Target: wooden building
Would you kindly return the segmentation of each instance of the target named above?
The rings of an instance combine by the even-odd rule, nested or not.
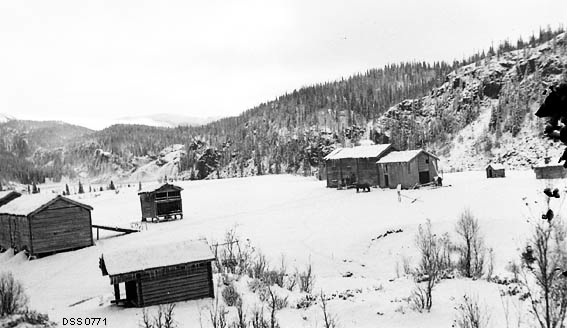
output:
[[[25,250],[32,256],[36,256],[85,247],[93,245],[93,240],[91,224],[91,213],[92,207],[61,196],[37,194],[37,195],[23,196],[13,200],[0,208],[0,247],[5,249],[12,248],[17,251]]]
[[[183,219],[181,192],[183,188],[167,183],[166,183],[156,188],[152,188],[140,191],[138,194],[140,197],[142,216],[142,221],[147,221],[147,219],[154,221],[176,219]]]
[[[426,184],[434,181],[438,174],[438,157],[424,150],[411,150],[407,151],[394,151],[383,157],[377,163],[378,167],[379,185],[382,188],[396,188],[399,183],[403,189],[411,188],[417,185]]]
[[[21,196],[21,193],[14,191],[4,191],[0,192],[0,207]]]
[[[99,263],[103,276],[108,275],[113,286],[115,299],[111,303],[140,307],[211,297],[214,297],[214,288],[212,274],[212,262],[215,258],[209,246],[205,240],[195,240],[159,245],[150,245],[127,250],[119,250],[101,255]],[[124,292],[121,292],[120,284],[124,284]]]
[[[505,169],[503,165],[501,164],[489,163],[486,168],[486,172],[487,178],[494,178],[505,177]]]
[[[371,186],[378,186],[378,174],[375,162],[393,150],[392,144],[379,144],[377,145],[372,145],[358,146],[350,148],[337,148],[325,157],[327,187],[332,187],[349,186],[355,184],[367,184]]]
[[[567,170],[560,164],[541,164],[533,168],[537,179],[556,179],[563,178],[567,177]]]

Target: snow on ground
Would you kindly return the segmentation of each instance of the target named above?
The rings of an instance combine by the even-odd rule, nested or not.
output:
[[[325,182],[296,176],[278,175],[233,179],[181,182],[184,214],[183,220],[160,223],[148,223],[143,231],[126,236],[104,231],[94,247],[54,255],[27,262],[24,255],[0,254],[0,270],[10,270],[24,283],[33,308],[48,313],[52,319],[60,323],[63,317],[77,316],[106,317],[110,327],[138,327],[142,309],[127,309],[110,305],[113,293],[108,277],[103,277],[98,267],[98,259],[101,252],[205,237],[209,242],[222,240],[224,233],[234,226],[243,238],[248,238],[269,257],[275,267],[285,255],[289,270],[302,269],[311,261],[316,275],[316,290],[328,293],[359,290],[346,300],[331,300],[329,306],[344,327],[430,327],[449,326],[454,318],[456,301],[466,292],[476,294],[491,310],[492,323],[504,325],[497,285],[483,281],[445,280],[435,290],[433,311],[427,314],[413,313],[401,299],[409,295],[414,283],[403,276],[402,261],[404,257],[415,263],[417,256],[413,245],[417,226],[430,218],[436,233],[453,232],[459,213],[468,206],[479,219],[488,245],[495,250],[496,273],[502,272],[509,261],[518,259],[532,223],[528,216],[539,217],[544,204],[541,190],[551,182],[536,180],[533,171],[508,171],[505,179],[486,179],[484,171],[444,174],[444,188],[403,191],[403,202],[398,204],[396,190],[372,189],[371,193],[359,193],[325,188]],[[94,207],[92,219],[94,224],[128,227],[134,222],[139,222],[141,215],[137,187],[82,195],[72,197]],[[314,327],[322,322],[318,305],[307,310],[285,309],[278,314],[282,327]],[[179,303],[176,309],[176,317],[183,327],[199,327],[199,310],[211,304],[209,299]],[[374,239],[389,229],[402,229],[402,232]],[[554,208],[563,207],[564,197],[551,203]],[[563,180],[554,180],[554,187],[567,188]],[[342,277],[345,272],[351,272],[353,277]],[[202,315],[205,321],[209,314],[205,311]]]

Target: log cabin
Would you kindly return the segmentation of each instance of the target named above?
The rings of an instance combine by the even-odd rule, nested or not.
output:
[[[546,164],[542,164],[534,167],[533,169],[535,173],[537,179],[558,179],[567,177],[567,170],[560,164],[554,164],[548,163]]]
[[[0,207],[21,196],[21,193],[14,191],[1,191],[0,194]]]
[[[146,221],[149,219],[152,221],[179,219],[183,219],[181,192],[184,188],[167,183],[166,183],[156,188],[152,188],[141,190],[138,194],[140,197],[142,217],[142,221]]]
[[[376,161],[390,152],[394,149],[391,144],[380,144],[376,145],[372,145],[358,146],[350,148],[337,148],[330,153],[324,158],[326,171],[327,187],[337,188],[343,186],[349,186],[355,184],[367,184],[371,186],[377,186],[379,182],[378,179],[378,173],[376,167]]]
[[[486,172],[487,178],[494,178],[505,177],[505,169],[503,165],[501,164],[489,163],[486,168]]]
[[[174,243],[151,245],[124,250],[120,249],[112,252],[102,254],[99,264],[103,276],[109,275],[110,282],[114,287],[114,298],[111,302],[119,305],[141,307],[210,297],[214,299],[214,288],[212,272],[212,262],[215,258],[209,246],[205,240],[193,240]],[[124,284],[124,293],[120,288],[120,284]]]
[[[89,206],[61,196],[39,194],[37,195],[23,196],[13,200],[0,208],[0,249],[13,248],[15,252],[25,250],[31,256],[39,256],[64,251],[77,249],[93,245],[91,212],[93,208]]]
[[[403,189],[411,188],[415,186],[434,182],[438,174],[438,157],[424,150],[410,150],[406,151],[395,151],[391,152],[377,161],[378,168],[379,184],[380,188],[396,188],[399,183]]]

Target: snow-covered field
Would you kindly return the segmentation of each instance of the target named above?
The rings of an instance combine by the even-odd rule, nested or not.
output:
[[[316,276],[316,290],[328,293],[356,290],[347,300],[335,299],[329,302],[330,311],[337,316],[342,327],[449,327],[455,316],[455,306],[464,293],[476,294],[490,311],[493,327],[504,326],[503,312],[497,284],[461,279],[443,280],[434,292],[434,304],[431,313],[413,313],[401,299],[409,295],[414,283],[403,276],[402,259],[418,260],[413,240],[418,226],[430,218],[436,233],[452,232],[460,212],[467,207],[478,217],[488,245],[495,251],[495,273],[501,274],[509,261],[517,260],[533,223],[527,218],[540,217],[544,206],[542,188],[551,185],[565,191],[567,185],[564,180],[536,180],[533,171],[508,171],[505,179],[486,179],[484,171],[445,174],[443,188],[403,191],[403,200],[399,204],[395,190],[372,189],[371,193],[357,193],[353,190],[341,191],[325,188],[325,182],[302,177],[284,175],[218,180],[181,182],[184,213],[184,220],[145,225],[147,229],[129,236],[105,232],[93,247],[28,261],[22,253],[12,257],[9,251],[0,255],[0,270],[10,270],[24,284],[34,309],[47,313],[59,324],[64,317],[105,317],[110,327],[139,327],[142,309],[110,306],[113,291],[108,278],[101,275],[98,265],[99,254],[110,250],[204,237],[210,242],[220,241],[227,230],[235,227],[242,238],[249,238],[277,267],[283,254],[290,270],[303,269],[308,262],[312,262]],[[131,223],[140,221],[140,204],[136,187],[121,189],[119,193],[110,191],[73,197],[94,207],[92,223],[128,227]],[[288,307],[277,314],[282,327],[321,327],[320,307],[314,306],[304,311]],[[200,310],[206,328],[210,299],[178,303],[175,317],[182,327],[199,327]],[[379,239],[374,238],[390,229],[404,230]],[[552,208],[563,207],[564,192],[561,199],[552,201]],[[342,277],[347,272],[353,273],[351,277]]]

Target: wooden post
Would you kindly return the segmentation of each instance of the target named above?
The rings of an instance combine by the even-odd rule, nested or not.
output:
[[[114,291],[116,304],[118,304],[118,302],[120,299],[120,292],[119,283],[115,283],[114,286]]]
[[[99,228],[97,228],[97,240],[99,240]]]

